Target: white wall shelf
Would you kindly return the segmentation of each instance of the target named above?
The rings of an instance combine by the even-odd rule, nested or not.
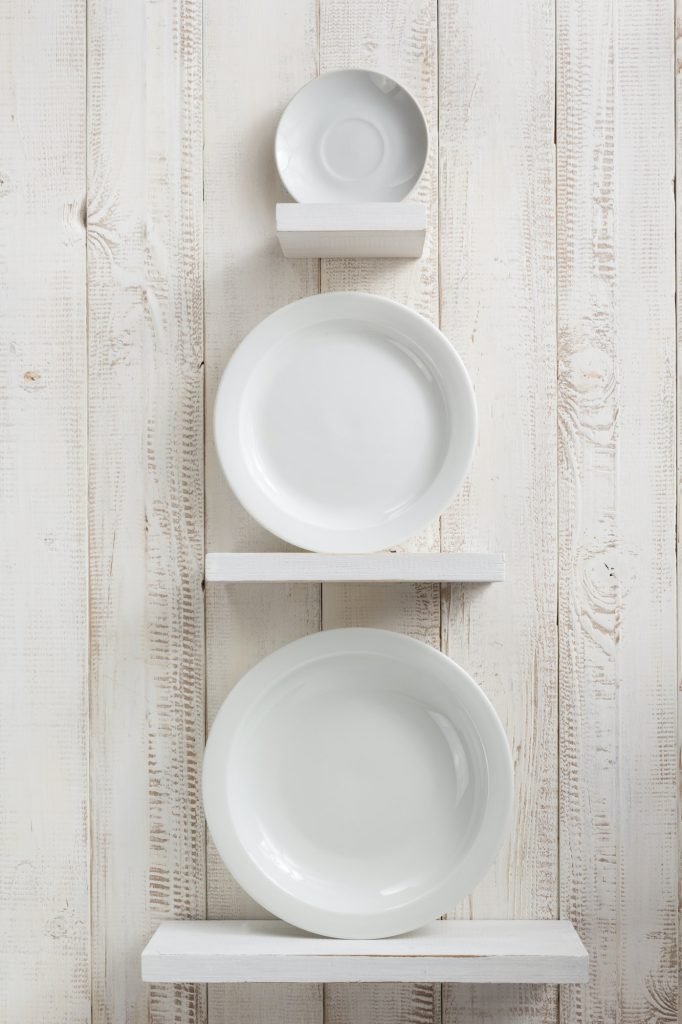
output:
[[[216,552],[205,555],[205,574],[207,582],[434,582],[451,583],[455,582],[488,583],[505,581],[505,555],[498,553],[452,553],[331,555],[300,552],[290,553],[248,553]]]
[[[339,940],[312,936],[297,930],[282,921],[177,921],[161,924],[142,954],[142,979],[148,982],[188,983],[273,982],[394,982],[533,983],[544,984],[585,983],[588,976],[588,954],[570,921],[440,921],[405,936],[378,940]]]
[[[422,203],[369,203],[330,204],[324,203],[281,203],[276,205],[276,228],[283,255],[295,258],[341,257],[388,257],[417,258],[422,255],[427,223],[426,208]]]

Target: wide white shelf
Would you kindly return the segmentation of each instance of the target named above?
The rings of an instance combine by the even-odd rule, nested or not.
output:
[[[159,927],[142,954],[142,979],[149,982],[189,983],[268,982],[406,982],[523,983],[554,984],[586,982],[589,956],[570,921],[438,921],[416,932],[395,938],[375,940],[344,940],[316,937],[299,931],[281,921],[168,921]]]
[[[445,553],[333,555],[308,553],[249,553],[215,552],[206,554],[205,573],[207,582],[371,582],[460,582],[483,583],[504,581],[505,576],[504,555],[499,553]]]
[[[422,252],[426,233],[427,215],[426,207],[419,203],[387,202],[337,204],[321,203],[281,203],[276,205],[276,228],[283,255],[295,258],[341,257],[387,257],[418,258]]]

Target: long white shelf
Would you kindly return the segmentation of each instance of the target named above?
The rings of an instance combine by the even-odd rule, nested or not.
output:
[[[370,582],[466,582],[479,583],[502,582],[505,577],[504,555],[497,553],[447,553],[332,555],[307,553],[249,553],[218,552],[206,554],[205,573],[207,582]]]
[[[188,983],[271,982],[404,982],[523,983],[553,984],[586,982],[588,974],[588,954],[570,921],[439,921],[408,935],[382,940],[344,940],[315,937],[277,921],[168,921],[159,927],[142,954],[142,979],[148,982]]]

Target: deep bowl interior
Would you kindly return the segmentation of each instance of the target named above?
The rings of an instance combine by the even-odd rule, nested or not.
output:
[[[208,738],[204,768],[204,801],[209,827],[220,854],[242,887],[271,912],[304,929],[341,937],[380,937],[415,928],[450,910],[484,875],[506,831],[511,807],[511,766],[507,742],[496,714],[475,683],[453,663],[422,643],[380,630],[342,629],[312,635],[280,649],[249,672],[224,703]]]
[[[227,798],[239,840],[259,868],[278,888],[327,910],[378,913],[419,899],[457,868],[479,826],[487,795],[487,771],[484,751],[473,723],[452,698],[423,679],[421,700],[415,700],[413,669],[397,663],[355,652],[310,663],[281,682],[278,696],[269,707],[257,710],[242,723],[229,763]]]

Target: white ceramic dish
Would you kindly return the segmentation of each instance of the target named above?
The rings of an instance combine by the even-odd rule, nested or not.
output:
[[[280,309],[260,323],[239,346],[224,373],[216,397],[214,423],[217,452],[228,481],[245,508],[268,530],[299,547],[325,552],[368,552],[388,548],[417,533],[447,506],[464,479],[474,451],[477,420],[474,393],[462,361],[445,337],[422,316],[396,302],[360,293],[331,293],[302,299]]]
[[[300,203],[397,202],[410,193],[423,173],[428,151],[428,134],[426,122],[418,103],[402,86],[386,75],[357,69],[333,71],[311,81],[293,97],[281,117],[276,133],[275,157],[281,179],[293,198]]]
[[[209,829],[220,855],[240,885],[270,912],[304,930],[342,938],[371,938],[397,934],[419,927],[448,911],[477,884],[491,864],[509,827],[513,800],[511,756],[502,725],[484,693],[462,669],[440,653],[418,641],[389,631],[353,628],[316,633],[281,648],[250,670],[227,697],[210,731],[203,765],[203,798]]]

